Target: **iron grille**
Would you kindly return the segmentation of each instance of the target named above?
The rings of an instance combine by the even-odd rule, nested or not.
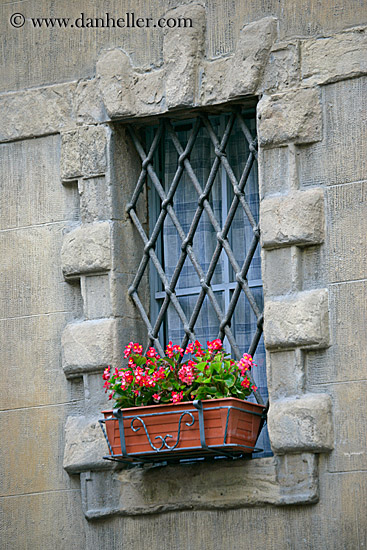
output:
[[[175,129],[174,120],[167,118],[162,118],[154,129],[151,143],[147,146],[134,125],[128,125],[127,127],[141,162],[141,170],[135,189],[126,209],[144,244],[144,250],[139,267],[129,290],[129,294],[137,307],[148,331],[149,345],[154,345],[160,354],[164,354],[159,338],[159,334],[169,307],[173,307],[183,327],[184,335],[181,345],[184,349],[190,340],[195,341],[195,326],[205,299],[208,299],[218,319],[219,329],[217,337],[222,339],[226,337],[236,358],[239,359],[242,355],[231,328],[231,323],[240,297],[244,296],[256,317],[256,329],[247,353],[254,355],[262,334],[263,326],[263,311],[255,297],[246,278],[258,244],[260,235],[259,226],[246,199],[245,188],[253,165],[257,157],[257,141],[250,131],[244,114],[239,110],[234,110],[228,114],[221,138],[218,138],[209,115],[201,113],[194,117],[186,144],[182,144]],[[139,296],[138,289],[151,262],[155,269],[161,282],[164,297],[155,320],[151,320]],[[177,264],[171,276],[167,276],[162,260],[157,250],[165,221],[168,216],[179,235],[181,247]],[[197,205],[188,230],[184,230],[175,209],[174,200],[176,192],[184,172],[197,193]],[[251,242],[241,266],[232,249],[229,237],[231,226],[237,210],[242,208],[252,228]],[[199,291],[195,306],[188,316],[177,297],[177,287],[182,269],[188,258],[195,270],[199,283]],[[207,271],[203,269],[200,260],[194,250],[193,240],[204,211],[216,234],[216,244]],[[205,182],[200,182],[190,161],[190,157],[198,137],[199,131],[205,131],[209,137],[214,151],[214,157],[209,174]],[[225,252],[234,275],[234,282],[229,302],[224,310],[217,298],[212,283],[214,273],[220,257]],[[225,217],[219,222],[211,204],[211,192],[219,169],[224,169],[232,190],[232,199]],[[174,175],[166,190],[160,172],[153,164],[164,135],[169,137],[177,154],[177,164]],[[137,201],[150,181],[159,197],[160,207],[156,220],[147,233],[138,215]],[[241,136],[246,141],[248,154],[242,171],[237,178],[226,153],[226,148],[235,124],[241,129]],[[264,404],[259,391],[254,391],[257,403]]]

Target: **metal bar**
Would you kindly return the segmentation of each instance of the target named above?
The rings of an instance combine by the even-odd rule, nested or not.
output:
[[[208,448],[206,444],[205,437],[205,430],[204,421],[203,406],[201,400],[196,400],[193,402],[193,406],[198,410],[199,423],[199,427],[200,437],[201,446],[204,450]]]
[[[128,456],[126,449],[125,433],[123,419],[123,413],[121,409],[114,409],[113,411],[113,415],[117,418],[118,422],[120,438],[121,448],[123,458]]]

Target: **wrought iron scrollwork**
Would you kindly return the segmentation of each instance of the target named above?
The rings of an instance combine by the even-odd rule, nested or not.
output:
[[[150,445],[153,450],[158,452],[163,450],[167,450],[171,451],[175,449],[178,445],[180,440],[181,428],[181,424],[184,416],[189,416],[191,420],[185,422],[186,426],[190,427],[194,425],[195,420],[193,414],[185,410],[180,416],[178,424],[178,428],[177,437],[176,443],[171,447],[167,442],[167,438],[173,439],[173,436],[171,434],[167,434],[164,436],[159,435],[154,437],[156,439],[160,439],[162,443],[160,447],[156,447],[152,442],[144,420],[140,416],[135,416],[131,421],[131,427],[132,431],[137,432],[141,429],[141,426],[134,426],[134,422],[136,421],[140,422],[146,434],[148,441]]]

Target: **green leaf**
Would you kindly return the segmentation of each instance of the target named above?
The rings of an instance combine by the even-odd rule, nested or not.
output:
[[[202,372],[204,371],[207,364],[206,362],[201,362],[196,365],[196,369]]]
[[[133,358],[134,362],[137,366],[141,366],[145,364],[147,360],[146,358],[138,355],[134,355]]]
[[[222,378],[224,379],[223,380],[226,385],[226,386],[230,388],[230,387],[234,386],[235,381],[235,377],[231,374],[229,374],[225,376],[227,377]]]

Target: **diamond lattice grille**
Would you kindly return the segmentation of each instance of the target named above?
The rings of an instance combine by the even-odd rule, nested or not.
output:
[[[173,307],[176,317],[182,325],[184,335],[181,344],[184,349],[190,340],[196,340],[195,327],[204,303],[208,301],[217,318],[219,327],[217,337],[227,340],[237,360],[242,354],[231,327],[239,301],[245,299],[256,319],[255,329],[247,352],[254,355],[262,334],[263,318],[262,306],[255,297],[247,278],[259,241],[259,227],[246,197],[246,187],[252,167],[257,157],[257,144],[242,113],[237,111],[227,115],[218,138],[218,127],[214,128],[212,118],[205,114],[198,115],[191,124],[186,143],[182,144],[182,138],[172,120],[164,118],[154,130],[150,144],[147,148],[133,125],[127,127],[141,162],[141,171],[131,200],[127,207],[127,211],[144,244],[144,252],[129,292],[145,323],[148,331],[149,345],[153,345],[163,354],[159,334],[169,309]],[[139,297],[139,286],[151,263],[154,267],[161,283],[162,297],[157,315],[152,320]],[[159,210],[148,234],[137,214],[137,202],[148,181],[159,196]],[[231,245],[231,230],[238,209],[243,210],[252,232],[251,240],[240,263]],[[213,160],[205,181],[197,175],[190,159],[199,137],[204,132],[210,139]],[[195,189],[196,205],[189,223],[184,228],[175,206],[175,199],[180,182],[185,177],[185,182]],[[203,215],[211,225],[215,240],[210,260],[204,270],[201,259],[195,250],[194,239]],[[168,221],[179,239],[180,248],[174,269],[168,274],[158,248]],[[198,287],[193,307],[186,313],[179,298],[180,277],[189,260],[197,276]],[[240,174],[232,168],[226,150],[235,124],[240,130],[241,138],[247,142],[247,154]],[[230,299],[223,306],[213,283],[218,263],[224,254],[232,276]],[[158,150],[167,138],[175,152],[177,160],[169,182],[165,181],[156,162]],[[225,174],[226,181],[231,188],[230,199],[225,212],[220,218],[213,207],[213,187],[221,172]],[[254,392],[258,402],[264,402],[259,392]]]

